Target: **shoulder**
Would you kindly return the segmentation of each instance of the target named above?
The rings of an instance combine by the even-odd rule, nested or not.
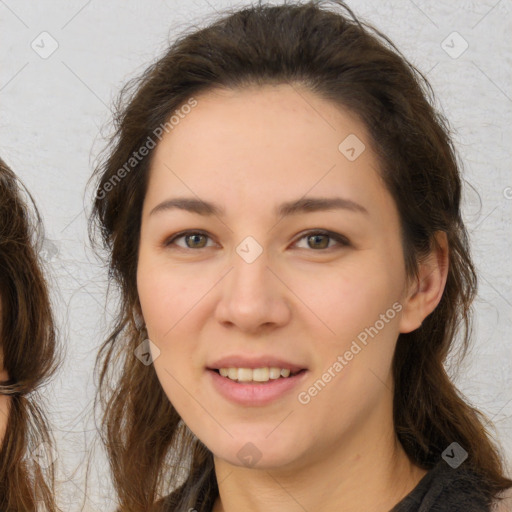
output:
[[[394,508],[392,512],[414,512],[418,510],[432,512],[503,512],[499,510],[492,510],[490,500],[485,491],[479,476],[467,466],[460,466],[454,469],[441,460],[438,464],[431,469],[419,483],[415,489]]]
[[[490,512],[490,500],[482,485],[480,477],[476,474],[466,468],[459,471],[455,471],[450,468],[450,470],[444,471],[439,475],[438,484],[439,491],[436,498],[432,497],[435,504],[431,509],[434,510],[456,512]]]

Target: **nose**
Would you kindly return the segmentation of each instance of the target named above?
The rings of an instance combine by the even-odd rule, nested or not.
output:
[[[234,252],[232,260],[232,269],[221,282],[221,295],[215,310],[215,318],[226,327],[238,329],[245,332],[255,334],[281,327],[290,321],[291,315],[291,292],[283,283],[283,278],[276,269],[270,267],[268,253],[264,250],[256,259],[244,257],[243,253]]]

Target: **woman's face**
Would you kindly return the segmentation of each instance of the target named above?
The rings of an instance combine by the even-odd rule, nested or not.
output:
[[[392,424],[392,357],[399,332],[406,330],[407,320],[402,304],[408,295],[397,209],[378,174],[378,164],[363,124],[351,114],[307,91],[283,85],[233,91],[217,90],[197,97],[197,103],[156,146],[143,208],[137,279],[140,302],[153,349],[155,370],[167,396],[190,429],[218,457],[232,464],[265,467],[290,467],[334,454],[337,448],[359,436],[379,437]],[[281,370],[301,371],[295,377],[278,377]],[[220,368],[230,368],[231,378],[219,375]]]

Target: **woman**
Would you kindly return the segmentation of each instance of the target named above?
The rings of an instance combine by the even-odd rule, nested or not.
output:
[[[55,511],[53,462],[55,457],[46,418],[36,399],[36,389],[54,373],[56,365],[56,334],[47,285],[41,269],[41,262],[38,255],[42,232],[34,230],[41,222],[38,214],[34,207],[37,226],[33,221],[24,197],[32,201],[31,196],[22,189],[16,177],[0,158],[0,376],[0,508],[1,512]]]
[[[464,347],[469,345],[470,306],[476,291],[476,277],[460,212],[461,178],[445,120],[432,108],[428,83],[383,35],[362,23],[339,1],[347,16],[313,1],[303,5],[259,6],[242,9],[180,39],[126,91],[119,108],[117,131],[102,165],[97,170],[98,181],[93,214],[109,253],[111,271],[122,292],[118,319],[100,354],[100,399],[104,407],[103,434],[122,511],[342,510],[347,511],[488,510],[512,484],[506,476],[498,450],[485,433],[480,413],[464,402],[442,365],[461,324]]]

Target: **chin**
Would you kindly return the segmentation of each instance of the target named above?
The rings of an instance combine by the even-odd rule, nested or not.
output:
[[[233,452],[231,449],[229,453],[223,454],[225,453],[214,454],[216,458],[221,459],[231,465],[243,468],[259,470],[271,470],[282,469],[292,464],[295,459],[290,457],[290,453],[271,452],[267,450],[257,452],[253,452],[254,448],[248,445],[243,448],[246,452],[242,455],[241,450]]]
[[[228,439],[221,446],[218,439],[212,439],[211,443],[206,444],[215,457],[235,466],[259,469],[273,469],[282,468],[291,464],[298,457],[297,448],[297,442],[292,439],[283,440],[277,437],[274,439],[266,438],[271,429],[257,435],[250,435],[247,431],[242,435],[234,435]]]

